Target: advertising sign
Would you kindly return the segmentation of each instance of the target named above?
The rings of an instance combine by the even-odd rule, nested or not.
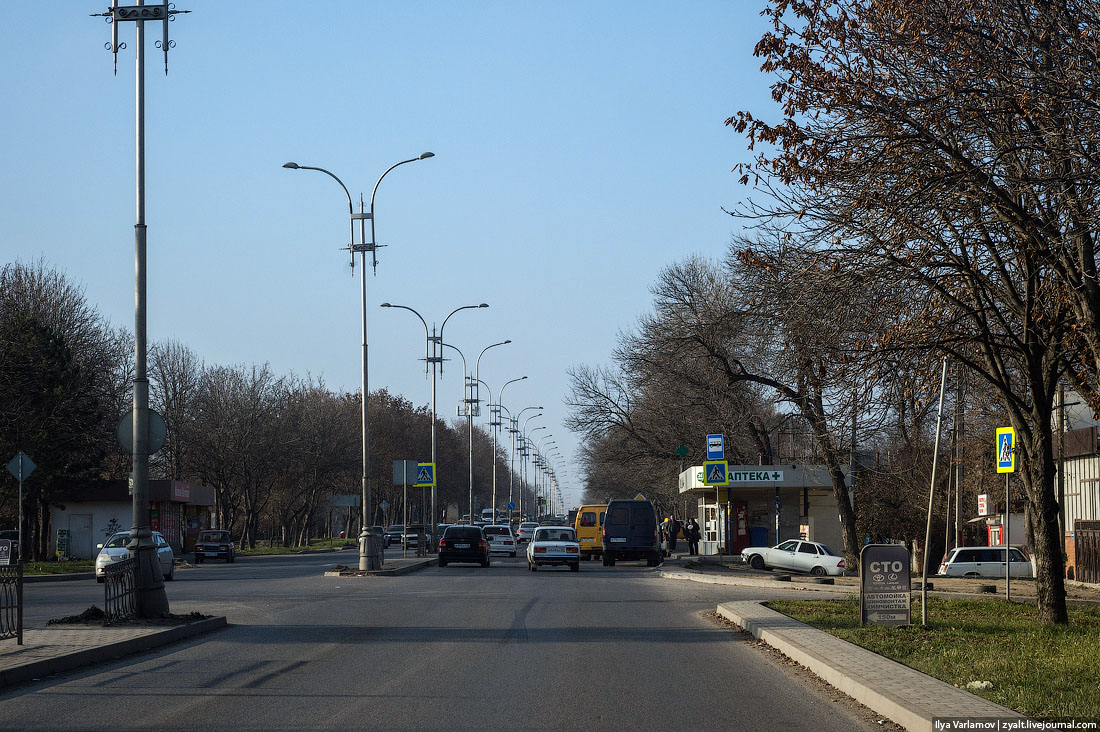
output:
[[[900,545],[870,544],[863,547],[860,556],[860,626],[867,624],[897,626],[909,625],[911,621],[910,610],[911,594],[910,555],[907,549]]]
[[[989,510],[988,494],[979,494],[977,498],[978,500],[978,516],[983,517],[989,515]]]

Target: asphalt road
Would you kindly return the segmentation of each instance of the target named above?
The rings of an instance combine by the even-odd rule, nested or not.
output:
[[[249,558],[232,565],[210,564],[177,572],[177,581],[166,584],[172,612],[200,611],[228,616],[231,628],[158,651],[0,692],[0,730],[232,730],[236,732],[291,730],[662,730],[855,730],[875,727],[733,633],[703,616],[721,601],[758,596],[759,590],[664,580],[638,562],[607,568],[596,562],[583,563],[580,574],[557,568],[528,572],[524,559],[495,558],[491,569],[469,566],[432,567],[403,577],[324,578],[324,568],[347,561],[343,554]],[[28,620],[69,607],[76,613],[102,598],[102,586],[90,581],[28,585]]]

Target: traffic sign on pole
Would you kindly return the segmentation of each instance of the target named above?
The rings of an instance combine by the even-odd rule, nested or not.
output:
[[[1012,427],[998,428],[996,432],[997,466],[997,473],[1014,473],[1016,468],[1015,457],[1016,453],[1015,446],[1015,433]]]
[[[728,462],[724,460],[704,461],[704,477],[703,481],[704,485],[713,486],[726,486],[729,482],[729,475]]]
[[[707,434],[707,460],[712,461],[724,460],[724,434]]]
[[[413,485],[415,487],[432,487],[436,485],[435,468],[435,463],[428,462],[426,463],[418,463],[416,475]]]

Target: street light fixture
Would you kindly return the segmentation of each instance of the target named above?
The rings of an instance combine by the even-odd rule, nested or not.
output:
[[[442,344],[443,330],[450,317],[461,310],[470,309],[488,308],[489,304],[483,303],[476,305],[465,305],[454,309],[444,319],[437,335],[433,323],[432,334],[428,335],[428,329],[425,319],[413,308],[403,305],[397,305],[386,302],[380,305],[384,308],[396,308],[408,310],[418,317],[424,326],[425,330],[426,344],[425,352],[426,372],[428,362],[432,367],[431,426],[431,463],[436,463],[437,454],[436,427],[436,382],[437,374],[436,365],[440,366],[437,373],[442,374],[443,369],[442,348],[437,349],[437,344]],[[437,507],[436,509],[437,487],[433,485],[431,489],[431,518],[429,523],[431,530],[431,535],[436,539]],[[429,541],[429,552],[434,552],[435,544]],[[431,355],[429,355],[428,344],[431,343]],[[471,515],[471,525],[473,520]]]
[[[502,396],[504,388],[510,384],[529,378],[525,375],[508,381],[502,386],[498,392],[498,399],[495,405],[490,404],[490,427],[493,432],[493,451],[492,500],[495,507],[496,504],[497,466],[497,437],[502,422],[499,410],[502,408]],[[497,410],[497,418],[494,425],[492,414],[494,405]],[[511,514],[512,508],[509,508],[509,525],[511,524],[512,516]],[[512,503],[511,489],[509,492],[509,504]]]
[[[426,152],[416,157],[401,161],[387,168],[377,180],[372,191],[369,211],[364,210],[364,201],[360,196],[360,212],[356,215],[350,194],[347,188],[335,174],[320,167],[300,165],[293,162],[284,163],[283,168],[295,170],[315,170],[326,174],[338,182],[347,198],[349,208],[350,238],[348,250],[351,258],[351,264],[354,269],[354,254],[359,251],[361,258],[362,347],[361,353],[362,373],[362,394],[361,417],[362,439],[362,476],[360,554],[359,570],[380,569],[376,557],[369,552],[368,539],[371,534],[371,498],[369,468],[368,365],[366,264],[365,256],[368,251],[372,254],[372,270],[377,271],[374,204],[376,192],[383,178],[395,168],[401,165],[433,157],[434,153]],[[365,241],[365,222],[368,218],[371,223],[371,240],[369,244]],[[360,244],[355,243],[355,221],[360,222]]]
[[[502,345],[511,344],[511,339],[489,345],[482,349],[475,362],[475,370],[472,381],[470,381],[470,394],[471,400],[467,402],[467,411],[470,415],[469,462],[469,471],[470,491],[472,497],[473,480],[472,411],[478,408],[479,401],[476,394],[477,387],[480,380],[479,375],[480,360],[487,350]],[[497,523],[495,485],[494,481],[492,495],[493,523]],[[495,468],[495,440],[492,459]],[[491,400],[491,389],[488,396]]]

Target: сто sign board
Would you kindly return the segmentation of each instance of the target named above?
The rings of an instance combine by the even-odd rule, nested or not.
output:
[[[911,620],[910,610],[911,596],[910,553],[903,545],[869,544],[863,547],[860,554],[860,626],[867,624],[894,626],[910,625]]]

